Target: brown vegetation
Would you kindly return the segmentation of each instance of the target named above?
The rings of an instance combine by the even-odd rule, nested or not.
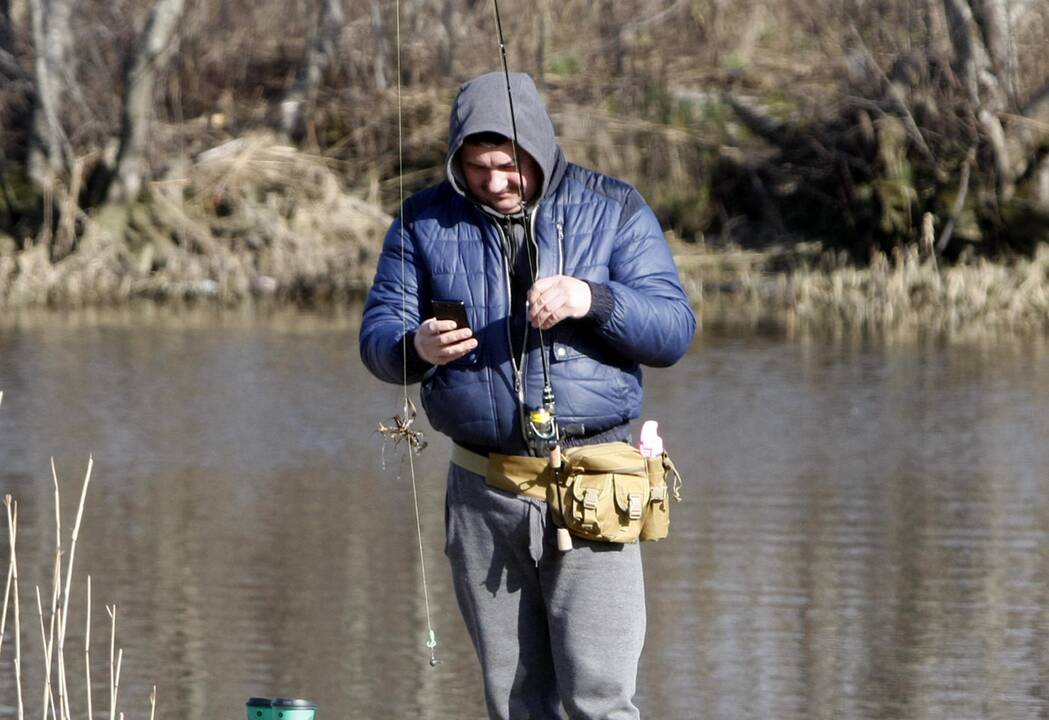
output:
[[[231,300],[260,292],[288,296],[339,296],[365,285],[384,219],[368,202],[395,213],[398,196],[398,50],[404,134],[405,183],[408,191],[440,178],[447,110],[458,81],[499,65],[491,2],[474,0],[323,0],[302,4],[216,0],[140,0],[117,7],[99,0],[12,0],[0,4],[0,151],[0,303],[99,302],[138,296],[207,295]],[[782,245],[815,241],[865,261],[917,244],[930,217],[940,265],[966,255],[1033,255],[1049,229],[1049,59],[1041,50],[1049,30],[1049,8],[1028,0],[867,0],[766,1],[762,0],[543,1],[502,7],[511,68],[531,72],[543,87],[569,157],[627,178],[643,190],[668,228],[679,237],[715,245]],[[203,160],[214,147],[239,159],[221,166]]]
[[[53,461],[51,469],[54,489],[55,515],[55,542],[50,601],[45,607],[39,586],[35,586],[35,593],[40,643],[39,656],[44,665],[43,682],[40,717],[56,720],[71,720],[80,701],[71,698],[66,646],[74,565],[85,501],[92,474],[93,460],[89,458],[79,500],[74,526],[70,535],[68,551],[63,548],[62,517],[59,484]],[[23,654],[22,593],[19,582],[18,537],[18,502],[6,493],[4,500],[7,525],[8,569],[0,618],[0,656],[4,648],[4,641],[10,628],[14,647],[13,668],[15,679],[17,720],[24,720],[25,708],[23,663],[27,656],[36,660],[36,653]],[[117,717],[119,682],[124,649],[116,647],[116,605],[105,607],[110,618],[109,673],[109,718],[113,720]],[[88,720],[93,720],[90,644],[92,595],[91,579],[88,575],[86,583],[85,643],[83,647],[86,707]],[[150,720],[154,717],[157,691],[154,685],[150,698]],[[4,395],[0,391],[0,404]]]
[[[916,247],[898,248],[887,254],[876,250],[869,264],[858,266],[844,254],[825,251],[817,242],[771,252],[723,251],[713,253],[701,248],[682,248],[677,260],[686,268],[686,285],[692,297],[702,297],[704,322],[757,325],[771,323],[809,333],[857,334],[898,339],[921,337],[960,339],[986,334],[1028,336],[1049,331],[1049,246],[1041,246],[1032,258],[1020,256],[998,263],[972,254],[948,266],[941,266],[933,254],[924,254]]]
[[[227,302],[255,295],[300,299],[340,299],[359,295],[368,285],[379,243],[391,219],[373,204],[345,192],[331,162],[278,143],[271,134],[251,134],[200,153],[192,163],[150,184],[147,196],[132,205],[108,204],[84,218],[76,251],[54,261],[48,245],[27,246],[21,253],[0,255],[0,299],[10,306],[49,304],[73,305],[111,303],[136,297],[173,298],[209,297]]]

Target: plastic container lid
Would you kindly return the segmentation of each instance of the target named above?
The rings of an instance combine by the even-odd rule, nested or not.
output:
[[[658,421],[645,421],[641,430],[639,447],[643,456],[651,458],[661,456],[664,450],[662,440],[658,434]]]
[[[272,702],[270,698],[256,697],[250,697],[246,703],[246,706],[251,707],[270,707]]]
[[[310,709],[316,710],[316,704],[311,701],[304,699],[276,698],[271,703],[272,707],[277,708]]]

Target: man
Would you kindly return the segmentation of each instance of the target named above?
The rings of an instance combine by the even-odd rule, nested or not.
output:
[[[639,545],[575,541],[575,550],[559,552],[547,503],[488,486],[481,468],[458,458],[529,454],[526,412],[542,406],[545,378],[549,376],[564,447],[629,440],[628,421],[641,415],[641,365],[668,366],[685,354],[695,331],[695,320],[658,222],[638,193],[626,183],[566,162],[537,89],[527,74],[510,75],[517,134],[515,145],[504,73],[490,73],[462,85],[451,112],[446,180],[411,197],[388,234],[363,316],[360,356],[375,375],[391,383],[422,381],[421,399],[432,426],[456,442],[446,496],[446,546],[459,605],[481,663],[489,716],[497,719],[561,718],[561,704],[573,720],[624,720],[640,717],[633,699],[645,628],[644,592]],[[464,301],[470,328],[433,316],[433,301]]]

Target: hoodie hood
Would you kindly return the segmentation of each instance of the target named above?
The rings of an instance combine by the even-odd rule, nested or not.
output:
[[[447,176],[453,187],[462,195],[471,197],[457,157],[466,137],[483,132],[495,132],[507,138],[514,138],[506,87],[506,74],[493,71],[462,84],[453,105],[449,123],[449,139],[446,166]],[[528,153],[538,164],[543,177],[538,199],[545,197],[556,187],[565,171],[566,163],[562,150],[556,141],[552,122],[532,78],[525,73],[510,73],[510,84],[516,120],[518,148]]]

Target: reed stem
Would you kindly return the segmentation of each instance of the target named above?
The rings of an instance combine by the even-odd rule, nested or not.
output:
[[[51,684],[51,650],[44,624],[44,613],[40,593],[39,586],[35,586],[38,611],[40,622],[40,628],[43,650],[44,648],[45,676],[45,685],[43,694],[42,709],[42,719],[46,720],[49,707],[53,712],[54,702]]]
[[[7,612],[8,608],[12,583],[12,577],[14,565],[13,557],[9,564],[6,584],[3,605],[2,616],[0,616],[0,658],[2,655],[3,643],[6,631]]]
[[[91,478],[93,466],[93,457],[89,455],[88,464],[83,483],[75,522],[71,538],[69,557],[66,567],[66,576],[63,591],[62,609],[59,618],[58,651],[59,667],[60,695],[63,720],[71,720],[64,662],[64,646],[67,628],[68,612],[73,569],[77,543],[83,515],[87,491]],[[55,475],[56,493],[57,504],[57,475]]]
[[[71,539],[69,559],[66,569],[66,577],[63,596],[62,618],[59,635],[59,654],[62,655],[66,633],[66,621],[68,614],[71,580],[77,541],[81,524],[88,486],[91,478],[93,466],[93,457],[89,455],[88,465],[82,487],[78,508]],[[56,479],[56,493],[57,491],[57,477]]]
[[[64,659],[63,647],[60,642],[59,646],[57,663],[58,667],[59,699],[58,708],[60,718],[63,720],[70,720],[70,711]],[[64,613],[59,609],[59,624],[61,625],[64,620]]]
[[[50,607],[50,615],[49,630],[45,646],[46,669],[45,682],[45,700],[42,712],[42,720],[47,720],[47,711],[50,706],[52,720],[57,720],[61,712],[56,710],[52,688],[53,656],[58,602],[61,592],[61,563],[62,553],[61,530],[60,495],[58,480],[53,457],[51,457],[51,465],[54,493],[55,521],[55,556],[52,581],[52,597]],[[60,686],[59,706],[62,706],[61,690]]]
[[[87,575],[87,604],[85,624],[85,672],[87,703],[87,720],[93,720],[92,693],[90,666],[90,639],[91,617],[92,598],[91,585],[91,576]]]
[[[116,672],[113,683],[113,702],[115,708],[118,699],[122,660],[123,651],[120,647],[117,652]],[[119,715],[122,720],[123,716],[122,711]]]
[[[117,605],[105,606],[111,621],[110,648],[109,658],[110,676],[110,711],[109,716],[110,720],[115,720],[116,696],[116,688],[118,684],[117,670],[114,662],[115,644]]]
[[[20,619],[20,612],[16,547],[17,525],[17,502],[8,494],[5,499],[9,530],[9,540],[13,595],[14,599],[13,607],[14,611],[15,637],[15,657],[14,662],[17,693],[17,720],[24,720],[24,707],[22,689],[21,664]]]

